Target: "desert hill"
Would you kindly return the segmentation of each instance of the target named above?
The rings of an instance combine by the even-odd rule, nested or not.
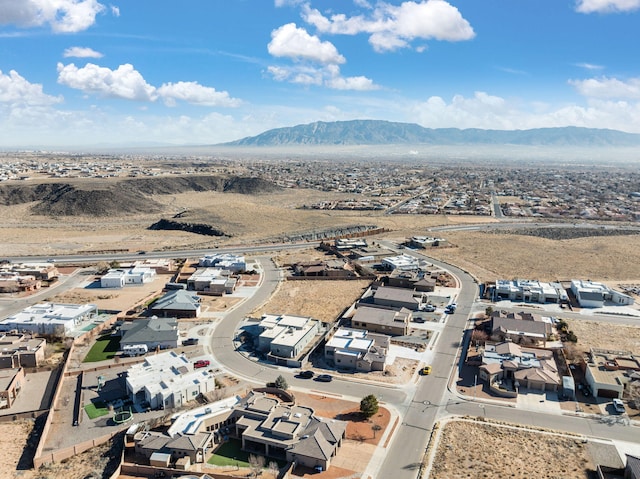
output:
[[[0,203],[7,206],[29,203],[35,203],[31,208],[31,212],[36,215],[56,216],[82,216],[101,217],[155,213],[161,211],[161,205],[152,199],[152,195],[165,195],[189,192],[204,192],[208,191],[254,195],[276,191],[278,187],[272,183],[255,177],[229,177],[202,175],[192,176],[161,176],[149,178],[135,178],[111,181],[89,181],[85,180],[62,182],[45,182],[37,184],[8,184],[0,185]]]

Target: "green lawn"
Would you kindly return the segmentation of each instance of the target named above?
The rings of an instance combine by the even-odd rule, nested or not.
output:
[[[111,359],[115,356],[119,349],[119,338],[112,338],[109,334],[98,338],[93,346],[86,356],[83,362],[96,362]]]
[[[241,450],[241,441],[234,439],[230,439],[217,448],[215,452],[207,462],[210,464],[218,466],[228,466],[249,467],[249,453]],[[284,467],[287,463],[283,460],[279,460],[277,461],[279,468]],[[266,458],[265,467],[267,467],[270,461],[275,460],[271,458]]]
[[[95,401],[97,402],[92,402],[84,406],[86,412],[90,419],[93,419],[109,414],[109,410],[106,404],[102,401]]]
[[[231,439],[220,446],[207,462],[210,464],[220,466],[228,466],[249,467],[249,461],[248,463],[249,454],[241,450],[241,441]]]

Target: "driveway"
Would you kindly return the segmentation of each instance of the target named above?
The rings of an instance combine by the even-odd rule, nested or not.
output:
[[[560,400],[559,402],[557,392],[535,390],[531,389],[525,389],[521,388],[517,398],[517,405],[516,407],[533,411],[537,411],[549,413],[558,412],[556,413],[561,414]]]

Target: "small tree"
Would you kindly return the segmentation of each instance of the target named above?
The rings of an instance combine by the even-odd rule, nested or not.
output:
[[[273,479],[277,479],[279,472],[279,468],[278,463],[274,461],[270,461],[268,465],[268,469],[273,478]]]
[[[360,403],[360,410],[363,415],[367,418],[369,418],[374,415],[378,412],[379,408],[378,400],[376,396],[371,394],[362,399]]]
[[[257,478],[260,473],[261,473],[265,463],[265,457],[252,454],[249,457],[249,465],[253,478]]]
[[[485,313],[487,317],[490,317],[492,314],[494,310],[492,306],[487,306],[485,310]]]
[[[281,375],[280,375],[276,378],[275,382],[275,386],[280,389],[287,390],[288,388],[288,384],[285,378]]]
[[[382,429],[382,427],[381,426],[377,424],[373,424],[371,427],[372,430],[374,434],[374,440],[376,437],[376,432]]]

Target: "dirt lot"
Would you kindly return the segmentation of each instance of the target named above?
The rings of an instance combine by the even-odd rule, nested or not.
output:
[[[576,346],[578,349],[585,352],[592,348],[619,350],[631,351],[637,354],[640,354],[640,325],[636,326],[628,325],[612,325],[604,322],[581,320],[566,319],[569,329],[575,332],[578,339]]]
[[[452,421],[445,424],[434,458],[430,479],[487,478],[500,478],[573,479],[589,479],[589,471],[595,470],[587,445],[576,437],[569,437],[480,422]]]
[[[141,285],[133,285],[118,289],[103,289],[99,287],[99,279],[95,279],[90,287],[80,288],[76,288],[51,298],[47,298],[49,301],[63,303],[92,303],[97,305],[100,310],[107,310],[116,311],[127,310],[146,298],[155,293],[160,293],[165,284],[171,280],[172,275],[166,274],[164,275],[157,275],[153,282]]]
[[[33,421],[17,421],[8,423],[0,423],[0,449],[3,453],[0,457],[0,479],[11,479],[15,478],[28,479],[81,479],[89,475],[100,477],[105,469],[114,471],[113,464],[109,465],[109,457],[112,455],[109,444],[98,446],[82,454],[73,457],[63,463],[58,463],[43,467],[37,470],[32,469],[31,457],[27,454],[23,456],[22,454],[33,426]]]
[[[362,294],[371,283],[365,280],[341,281],[324,281],[304,280],[302,281],[286,281],[280,284],[277,291],[268,302],[257,310],[252,312],[252,316],[259,317],[263,314],[285,314],[307,316],[323,321],[332,322]]]

